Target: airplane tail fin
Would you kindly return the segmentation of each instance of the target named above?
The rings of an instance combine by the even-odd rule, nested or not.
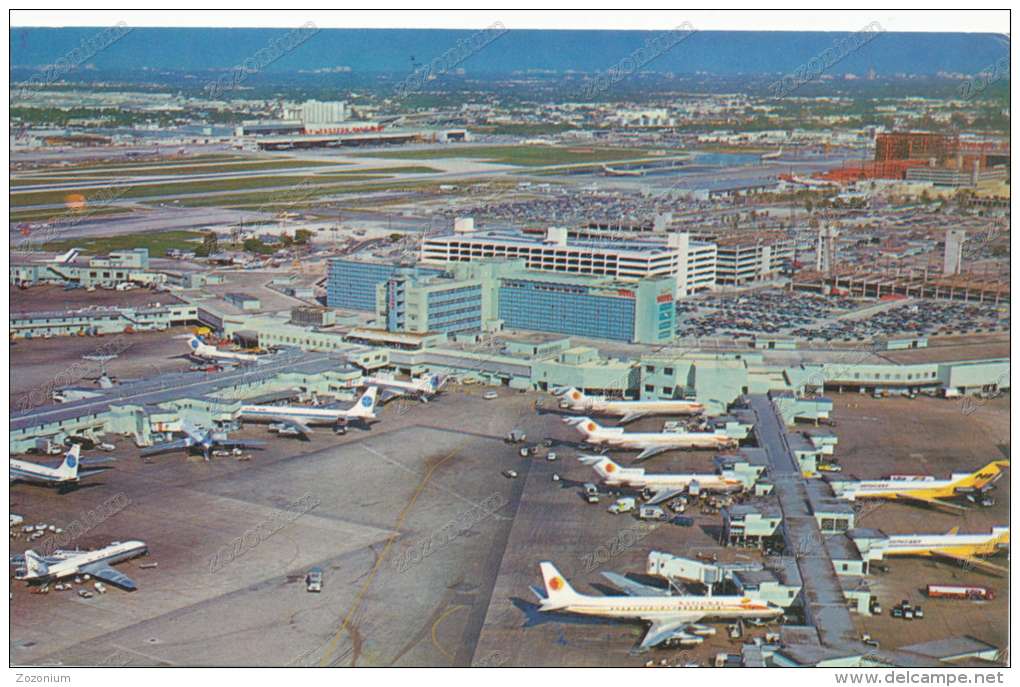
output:
[[[363,418],[375,418],[375,406],[378,393],[378,387],[370,386],[358,400],[349,413],[352,417]]]
[[[580,456],[579,459],[584,464],[589,465],[605,480],[611,479],[620,473],[621,467],[608,457],[604,456]]]
[[[958,534],[960,529],[959,526],[953,526],[947,533],[948,536],[954,536]]]
[[[48,566],[41,556],[31,549],[26,551],[24,555],[26,564],[27,577],[41,577],[48,574]]]
[[[425,374],[419,380],[422,384],[422,391],[430,394],[434,394],[438,392],[446,381],[444,376],[437,374],[429,375]]]
[[[564,418],[564,422],[577,428],[577,430],[586,436],[590,436],[602,428],[588,417],[570,417]]]
[[[80,449],[80,444],[74,444],[65,455],[64,460],[58,469],[58,473],[61,478],[68,479],[74,479],[78,476]]]
[[[587,398],[582,391],[574,387],[561,387],[554,389],[553,393],[558,397],[562,398],[572,404],[578,404],[583,402]]]
[[[1009,461],[1001,460],[997,460],[989,463],[971,475],[963,481],[962,486],[972,486],[980,489],[997,480],[1001,477],[1003,468],[1009,467]]]
[[[199,336],[195,335],[188,339],[188,345],[191,351],[196,352],[201,347],[205,345],[204,341]]]
[[[994,536],[994,544],[998,547],[1004,547],[1010,545],[1010,528],[1007,526],[999,526],[991,528]]]
[[[564,607],[572,600],[579,596],[576,592],[552,563],[546,561],[539,564],[542,573],[546,597],[542,602],[542,610],[554,610]]]

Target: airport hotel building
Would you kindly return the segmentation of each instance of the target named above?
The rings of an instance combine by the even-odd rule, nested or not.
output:
[[[454,334],[475,331],[528,330],[639,343],[662,344],[675,338],[676,320],[675,300],[676,280],[670,276],[650,276],[626,282],[615,279],[529,270],[524,259],[483,260],[450,265],[444,270],[363,262],[335,257],[330,261],[327,282],[327,303],[328,307],[372,311],[389,332]]]

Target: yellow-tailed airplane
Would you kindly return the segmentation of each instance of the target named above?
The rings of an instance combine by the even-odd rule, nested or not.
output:
[[[937,557],[950,560],[998,575],[1008,574],[1008,569],[991,563],[977,557],[994,555],[1001,549],[1009,546],[1009,526],[993,527],[990,534],[959,534],[959,528],[955,527],[945,534],[922,534],[890,535],[869,549],[869,558],[879,559],[890,556],[900,556],[904,555]]]
[[[836,496],[847,500],[878,499],[901,500],[958,511],[965,507],[943,500],[962,496],[981,505],[992,505],[992,500],[984,495],[1001,476],[1003,469],[1009,466],[1009,461],[997,460],[989,463],[973,473],[954,473],[947,479],[940,480],[925,476],[895,476],[885,480],[865,481],[832,481],[831,485]]]

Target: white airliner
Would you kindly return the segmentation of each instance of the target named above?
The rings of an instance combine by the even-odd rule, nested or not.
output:
[[[380,402],[384,403],[388,400],[398,396],[407,395],[427,401],[432,397],[439,393],[446,380],[443,376],[437,374],[433,375],[423,375],[410,381],[405,381],[382,377],[369,376],[364,379],[365,384],[379,387],[383,392]]]
[[[24,553],[25,575],[17,578],[30,582],[43,583],[73,576],[86,574],[132,592],[138,587],[129,577],[111,567],[112,565],[147,553],[147,546],[143,541],[115,542],[104,548],[92,551],[70,551],[56,550],[53,555],[44,557],[31,550]],[[11,559],[18,563],[19,556]]]
[[[691,449],[726,449],[739,447],[739,443],[737,439],[720,432],[677,432],[655,433],[625,433],[623,428],[618,427],[610,428],[603,427],[586,417],[572,417],[563,419],[565,423],[575,426],[585,439],[585,443],[629,450],[642,450],[635,460],[644,460],[660,453],[672,450]]]
[[[292,432],[307,436],[311,432],[310,425],[332,425],[343,424],[351,420],[364,421],[376,419],[375,406],[379,388],[372,386],[366,390],[353,406],[346,409],[297,406],[241,405],[240,416],[243,420],[257,422],[267,422],[288,427]]]
[[[192,336],[188,341],[191,355],[204,359],[223,360],[245,362],[252,362],[258,360],[258,355],[242,353],[227,351],[223,351],[214,346],[207,344],[198,336]]]
[[[870,499],[900,500],[952,510],[964,510],[963,506],[946,501],[951,498],[969,497],[976,503],[982,504],[990,501],[986,494],[1002,476],[1002,470],[1010,466],[1007,460],[995,460],[972,473],[952,473],[948,479],[936,479],[930,476],[899,476],[881,480],[856,481],[852,480],[832,480],[831,486],[837,497],[852,501]]]
[[[577,388],[557,388],[553,393],[561,399],[561,408],[587,413],[620,417],[619,424],[625,424],[642,417],[653,415],[691,415],[703,413],[705,409],[703,403],[687,400],[656,400],[652,401],[632,400],[610,400],[603,397],[587,396]]]
[[[651,505],[657,504],[676,496],[696,485],[699,490],[726,492],[741,490],[744,486],[741,480],[710,473],[667,474],[669,473],[647,474],[643,468],[624,468],[605,456],[580,456],[579,461],[592,466],[607,486],[620,486],[643,490],[647,489],[653,493],[647,503]]]
[[[20,481],[47,484],[62,485],[75,484],[80,480],[104,471],[108,468],[99,468],[79,472],[80,462],[80,445],[74,444],[65,455],[64,459],[59,467],[52,468],[32,462],[13,459],[10,459],[10,482]]]
[[[545,612],[563,612],[600,617],[642,620],[651,624],[640,645],[640,650],[646,650],[670,640],[686,643],[699,643],[703,638],[690,627],[702,619],[764,619],[780,617],[782,609],[766,601],[748,596],[679,596],[647,593],[642,587],[628,585],[625,590],[634,595],[597,597],[577,593],[563,577],[551,562],[541,562],[540,566],[545,588],[545,596],[532,586],[532,591],[541,600],[539,610]]]

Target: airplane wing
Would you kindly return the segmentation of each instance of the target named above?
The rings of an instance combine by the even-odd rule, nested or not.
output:
[[[137,589],[137,585],[126,575],[116,570],[105,563],[96,563],[81,567],[81,572],[89,574],[95,578],[112,584],[128,591],[133,591]]]
[[[926,497],[917,495],[896,494],[896,500],[902,500],[914,503],[920,505],[924,505],[942,509],[952,512],[957,513],[968,510],[966,507],[948,502],[935,498]]]
[[[77,476],[79,480],[94,476],[102,473],[112,469],[114,469],[110,467],[104,467],[100,468],[96,468],[85,470],[80,470]]]
[[[192,445],[190,438],[184,438],[144,448],[143,448],[140,454],[143,457],[154,455],[158,455],[163,453],[185,449]]]
[[[296,419],[287,417],[273,416],[268,418],[269,421],[273,423],[284,425],[306,438],[313,433],[310,427],[306,424]]]
[[[631,596],[668,596],[665,589],[639,583],[617,573],[609,572],[604,572],[601,574],[615,586]]]
[[[116,461],[118,457],[112,456],[94,456],[96,457],[84,458],[79,460],[80,467],[84,468]]]
[[[224,439],[216,442],[217,446],[232,448],[234,447],[241,448],[263,448],[267,443],[263,441],[247,440],[240,440]]]
[[[670,499],[683,493],[685,489],[679,488],[681,489],[664,489],[654,492],[651,498],[645,503],[648,505],[656,505]]]
[[[647,649],[654,647],[681,632],[688,625],[701,619],[704,614],[697,612],[677,614],[668,618],[657,618],[650,621],[651,625],[641,643],[640,648]]]
[[[636,457],[635,461],[642,461],[664,452],[672,450],[672,447],[650,447],[645,449]]]
[[[379,398],[379,404],[382,405],[395,398],[407,395],[405,390],[387,387],[382,387]]]
[[[958,563],[961,565],[972,567],[981,571],[998,576],[1003,576],[1008,575],[1008,569],[977,557],[952,554],[941,551],[932,551],[932,555]]]
[[[635,411],[637,412],[632,412],[625,415],[618,421],[618,425],[622,425],[627,424],[635,420],[639,419],[648,415],[648,413],[643,411]]]

